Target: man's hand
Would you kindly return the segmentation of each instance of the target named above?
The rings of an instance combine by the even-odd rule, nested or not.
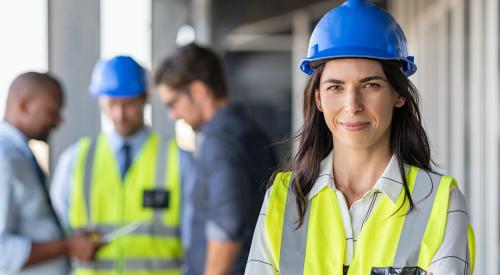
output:
[[[57,240],[41,243],[32,243],[31,252],[24,266],[24,267],[28,267],[60,257],[67,256],[73,257],[81,261],[91,261],[93,258],[97,249],[103,244],[100,240],[101,234],[94,232],[85,232],[74,235],[68,239],[64,240]]]
[[[233,242],[211,241],[209,239],[207,246],[207,256],[204,275],[224,275],[229,274],[231,268],[233,264],[239,255],[241,246],[241,243],[237,242]]]
[[[84,233],[79,233],[72,236],[66,240],[67,251],[68,255],[80,261],[88,262],[93,260],[94,257],[97,250],[102,246],[102,242],[100,241],[101,235],[95,232],[82,232]]]

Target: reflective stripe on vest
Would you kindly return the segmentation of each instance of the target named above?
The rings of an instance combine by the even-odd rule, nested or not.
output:
[[[122,181],[116,160],[105,135],[101,134],[95,143],[86,137],[80,141],[74,170],[72,200],[69,219],[71,229],[75,231],[93,229],[105,234],[131,223],[141,223],[139,227],[130,234],[115,239],[98,250],[95,263],[91,264],[77,263],[77,275],[104,274],[122,274],[147,275],[180,274],[180,267],[183,252],[180,237],[180,175],[178,147],[174,141],[166,142],[154,133],[147,138]],[[142,207],[144,190],[159,190],[168,192],[168,207],[163,209]]]
[[[129,271],[148,270],[170,270],[178,268],[180,262],[176,260],[172,260],[144,259],[128,259],[123,262],[125,269]],[[114,271],[117,265],[116,261],[112,260],[98,260],[91,262],[81,262],[77,264],[79,268],[89,269],[108,270]]]
[[[180,228],[176,227],[170,227],[163,225],[159,225],[155,222],[156,223],[140,224],[135,230],[134,228],[133,234],[142,235],[146,234],[147,235],[157,236],[162,237],[176,237],[180,235]],[[103,235],[108,234],[120,228],[119,226],[111,224],[101,224],[97,225],[93,225],[91,229],[99,232]],[[84,227],[82,228],[76,228],[72,231],[77,232],[82,232],[89,229],[91,227]]]
[[[271,247],[271,260],[277,274],[401,274],[401,272],[414,272],[409,274],[422,274],[429,266],[434,255],[442,243],[446,226],[450,187],[457,184],[453,178],[432,173],[411,166],[407,175],[407,181],[416,208],[408,213],[409,202],[402,191],[395,204],[384,194],[364,225],[357,242],[354,256],[348,269],[344,265],[346,237],[336,192],[327,186],[312,198],[306,211],[303,225],[297,229],[298,213],[294,194],[290,187],[291,173],[279,173],[274,181],[265,220],[265,231]],[[473,244],[471,250],[473,255]]]

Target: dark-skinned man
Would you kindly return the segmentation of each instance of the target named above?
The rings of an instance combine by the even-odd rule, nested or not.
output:
[[[37,275],[68,275],[68,255],[83,262],[91,260],[100,243],[91,239],[91,232],[82,232],[65,239],[59,221],[56,216],[49,197],[44,174],[28,145],[28,141],[32,139],[46,142],[52,130],[60,124],[61,120],[60,111],[63,105],[63,92],[60,84],[55,78],[46,73],[28,72],[18,76],[11,85],[8,94],[4,120],[0,124],[0,270],[0,274]]]

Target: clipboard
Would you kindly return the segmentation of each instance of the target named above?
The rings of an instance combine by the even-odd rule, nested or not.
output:
[[[145,223],[144,221],[140,222],[137,222],[128,224],[117,229],[102,236],[101,241],[104,243],[108,243],[118,238],[129,234],[133,232],[139,228],[139,227]]]

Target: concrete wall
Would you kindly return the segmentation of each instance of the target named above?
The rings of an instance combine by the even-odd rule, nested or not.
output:
[[[476,263],[475,274],[499,274],[499,219],[500,215],[498,199],[499,195],[500,114],[499,109],[499,49],[498,44],[499,24],[499,5],[497,0],[438,0],[432,1],[410,0],[391,0],[390,9],[400,22],[408,37],[411,53],[415,55],[419,70],[413,79],[423,96],[423,112],[425,124],[430,136],[434,156],[440,166],[438,169],[457,178],[460,187],[465,194],[470,207],[470,219],[476,235]]]

